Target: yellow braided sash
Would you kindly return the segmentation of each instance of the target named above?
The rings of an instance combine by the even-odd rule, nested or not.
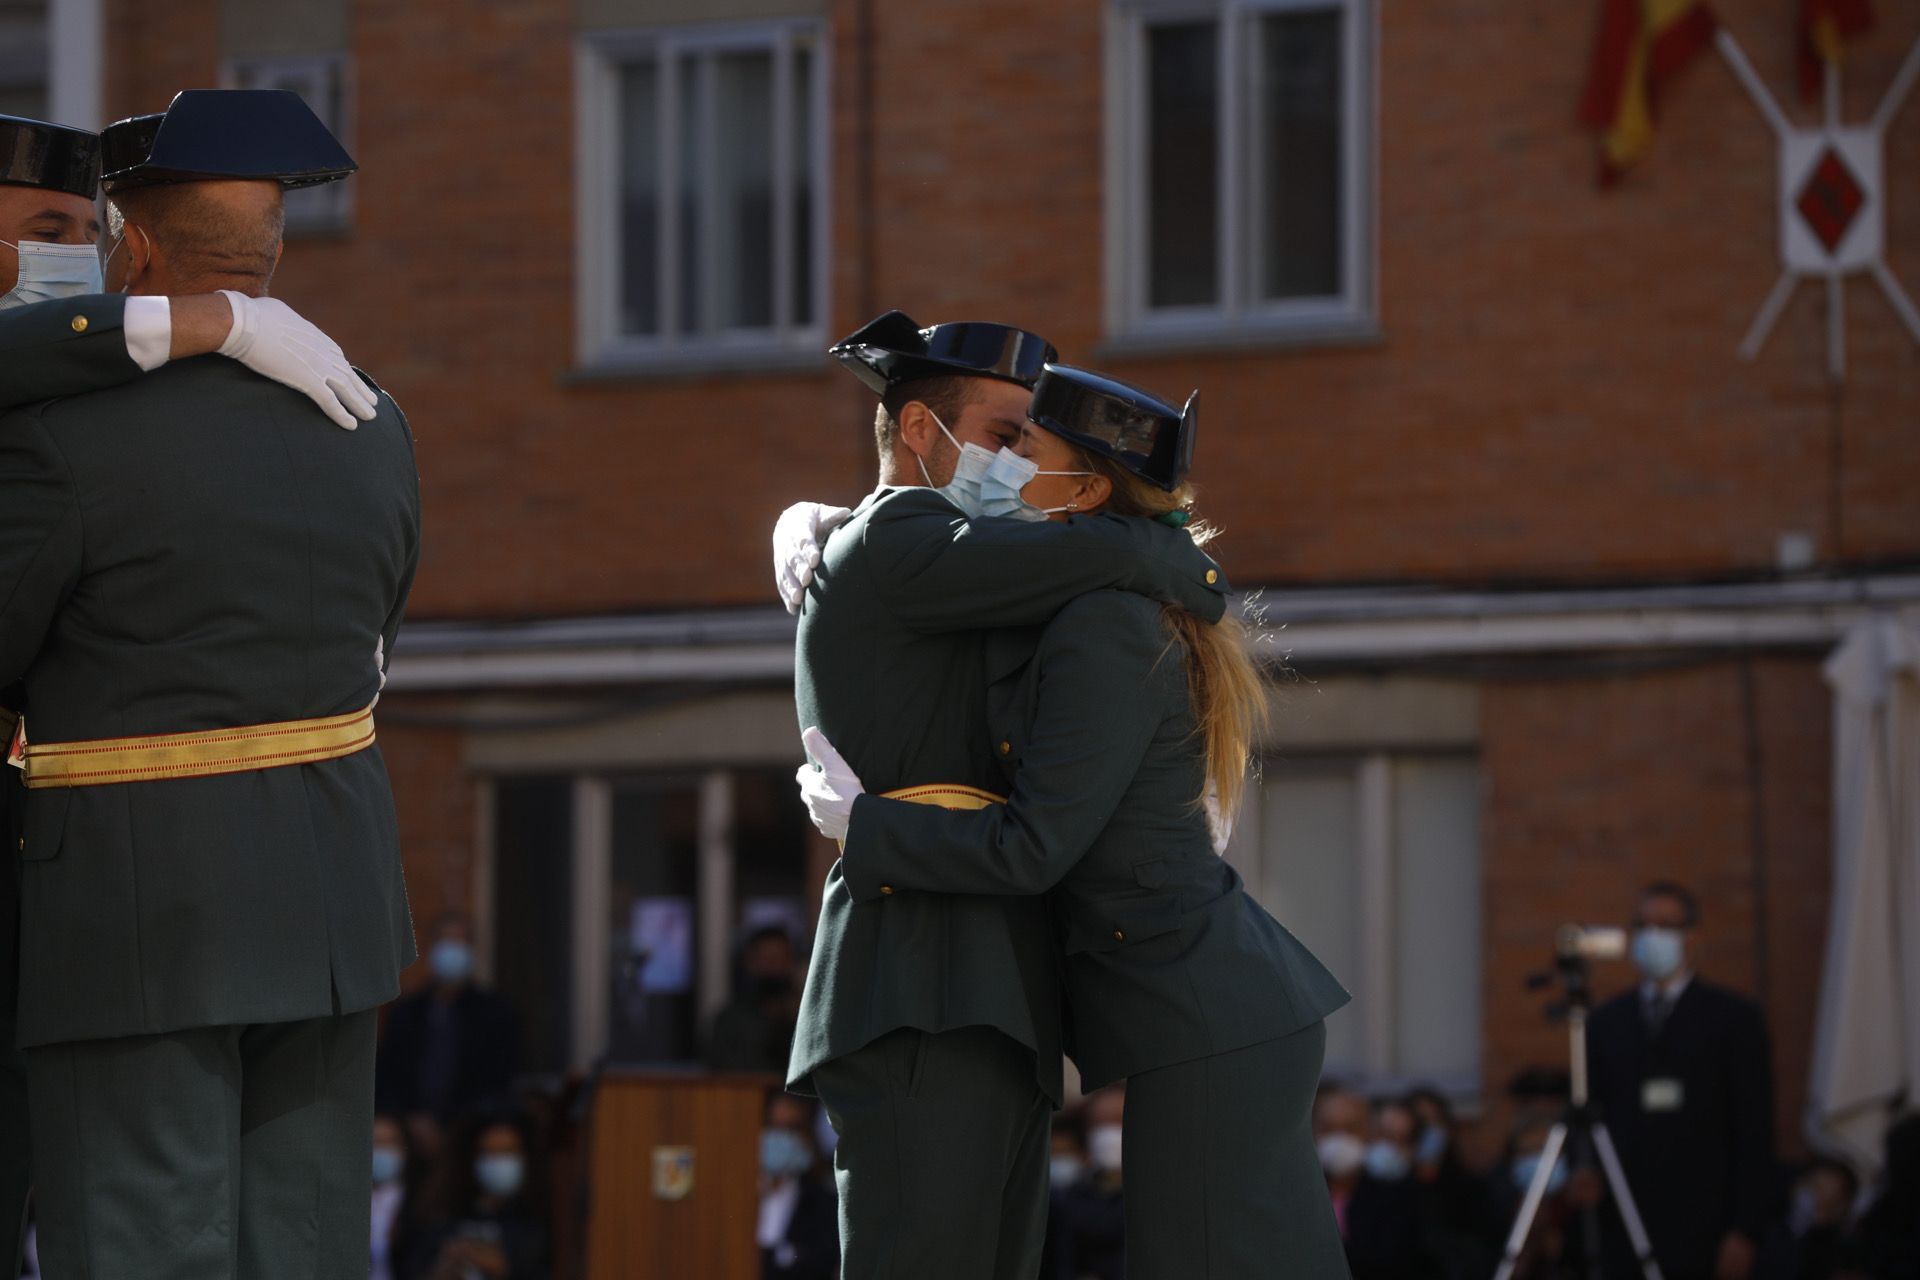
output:
[[[25,783],[30,788],[76,787],[206,776],[311,763],[345,757],[371,746],[375,740],[372,703],[359,711],[328,717],[194,732],[57,743],[25,743]]]
[[[901,800],[913,803],[932,805],[953,810],[979,810],[990,804],[1005,804],[1004,797],[979,789],[959,784],[927,784],[899,789],[882,794],[880,798]]]

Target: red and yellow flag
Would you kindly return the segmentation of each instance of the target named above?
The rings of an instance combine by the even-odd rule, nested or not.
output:
[[[1591,69],[1581,107],[1582,122],[1601,132],[1601,182],[1610,186],[1651,147],[1656,107],[1662,88],[1711,43],[1718,24],[1704,0],[1603,0]]]
[[[1866,33],[1873,25],[1872,0],[1800,0],[1800,86],[1803,96],[1811,100],[1820,96],[1826,66],[1840,62],[1844,40]]]

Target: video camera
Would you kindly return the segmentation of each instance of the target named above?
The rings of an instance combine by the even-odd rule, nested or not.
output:
[[[1565,1000],[1549,1008],[1549,1017],[1556,1019],[1564,1016],[1570,1007],[1590,1007],[1591,989],[1588,974],[1589,962],[1623,960],[1629,955],[1629,932],[1620,927],[1567,924],[1555,929],[1555,957],[1553,969],[1530,975],[1527,985],[1529,989],[1538,990],[1551,986],[1557,980],[1565,986]]]

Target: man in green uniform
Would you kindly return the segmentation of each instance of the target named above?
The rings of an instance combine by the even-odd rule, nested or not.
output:
[[[414,956],[390,793],[370,717],[418,555],[418,498],[410,435],[395,405],[371,388],[377,412],[361,431],[338,432],[312,402],[224,360],[182,360],[126,385],[7,414],[0,430],[0,685],[25,682],[27,806],[21,837],[18,1041],[27,1051],[41,1253],[48,1272],[63,1277],[363,1276],[369,1203],[374,1008],[398,993],[398,973]],[[106,134],[112,286],[140,296],[265,292],[279,254],[283,186],[345,176],[352,162],[293,94],[218,91],[181,94],[156,129]]]
[[[232,344],[225,353],[308,394],[344,427],[373,414],[373,396],[360,387],[336,345],[281,304],[234,294],[132,299],[102,296],[102,272],[95,244],[100,231],[94,205],[100,166],[97,134],[0,114],[0,409],[116,386],[171,359],[220,351],[234,336],[236,316],[252,320],[253,341]],[[18,1271],[30,1169],[24,1058],[15,1048],[18,865],[12,856],[0,876],[0,1275]],[[0,836],[9,850],[16,849],[21,806],[17,770],[0,770]],[[0,740],[11,742],[20,700],[18,688],[0,694]],[[333,387],[344,390],[351,411]]]
[[[1034,379],[1054,350],[1035,335],[1001,325],[951,324],[924,330],[894,311],[832,349],[882,400],[877,422],[881,486],[830,539],[800,610],[795,692],[800,722],[854,747],[857,769],[876,789],[952,804],[976,803],[1000,778],[985,717],[986,627],[1037,627],[1079,593],[1122,586],[1184,606],[1211,621],[1222,616],[1226,581],[1181,530],[1112,516],[1060,523],[981,519],[980,486],[992,449],[1017,439]],[[836,1153],[846,1280],[1032,1280],[1044,1235],[1050,1112],[1062,1096],[1058,981],[1048,923],[1038,898],[907,894],[856,905],[837,867],[829,876],[789,1070],[790,1085],[818,1092],[841,1139]]]

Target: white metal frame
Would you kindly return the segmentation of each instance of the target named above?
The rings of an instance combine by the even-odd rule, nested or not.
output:
[[[290,81],[307,86],[295,90],[350,152],[354,133],[356,87],[352,60],[346,52],[236,57],[222,63],[221,85],[227,88],[257,87],[256,80],[264,74],[281,86]],[[346,230],[353,221],[352,179],[347,179],[289,193],[286,224],[289,231],[301,232]]]
[[[815,354],[823,342],[830,266],[828,256],[830,50],[824,23],[812,18],[589,34],[576,44],[576,359],[581,366],[667,366],[686,356],[751,358],[768,354]],[[714,56],[728,51],[767,51],[773,54],[774,324],[771,329],[733,329],[704,333],[706,316],[679,316],[680,65],[683,55],[698,55],[698,88],[703,115],[711,121],[714,110]],[[617,203],[620,173],[619,72],[627,63],[650,58],[657,62],[658,150],[660,333],[650,336],[623,333],[619,317],[619,282],[623,274]],[[793,181],[803,162],[812,171],[812,315],[806,324],[792,323],[795,240],[791,217]],[[784,105],[791,99],[795,52],[803,42],[814,63],[805,160],[794,155]],[[701,244],[701,310],[711,313],[718,247],[710,235]],[[710,211],[717,199],[715,170],[701,167],[701,204]]]
[[[103,17],[101,0],[61,0],[47,5],[48,67],[48,119],[74,127],[96,130],[104,125],[102,101],[103,55]]]
[[[1376,0],[1113,0],[1107,16],[1106,313],[1108,333],[1124,338],[1256,332],[1309,336],[1370,327],[1377,313],[1376,135],[1378,85]],[[1261,16],[1285,11],[1337,11],[1342,16],[1342,291],[1329,297],[1265,301],[1255,296],[1261,257],[1253,210],[1260,153],[1258,105],[1262,71],[1253,34]],[[1148,28],[1168,21],[1210,19],[1218,21],[1219,151],[1217,306],[1154,308],[1147,304],[1148,259],[1146,125],[1146,40]]]

